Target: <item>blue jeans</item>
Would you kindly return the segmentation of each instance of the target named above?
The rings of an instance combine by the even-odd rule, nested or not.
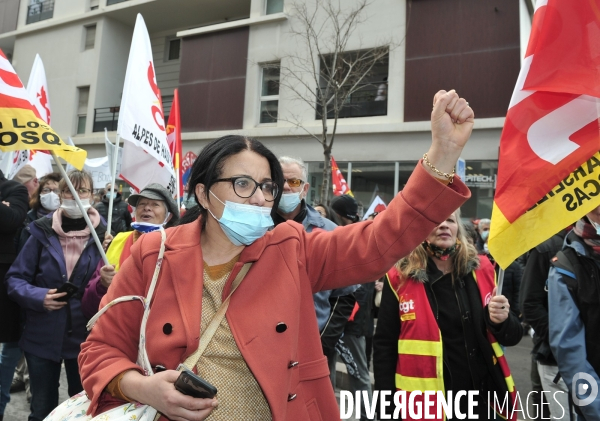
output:
[[[58,405],[59,395],[59,382],[61,370],[61,363],[35,356],[25,351],[25,356],[28,364],[32,397],[30,407],[31,413],[28,419],[30,421],[42,421]],[[83,390],[79,374],[77,359],[65,359],[64,362],[68,384],[68,390],[69,396],[73,396]]]
[[[4,414],[6,406],[10,401],[10,390],[15,370],[19,360],[21,358],[22,352],[18,345],[18,342],[10,342],[2,344],[2,350],[0,356],[0,415]]]

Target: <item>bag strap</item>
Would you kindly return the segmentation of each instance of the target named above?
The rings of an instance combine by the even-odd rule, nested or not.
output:
[[[180,367],[180,372],[184,365],[188,370],[192,370],[204,352],[219,326],[226,312],[232,295],[240,284],[253,263],[249,262],[244,264],[240,271],[232,283],[231,291],[227,297],[222,303],[218,310],[205,330],[203,334],[201,333],[199,346],[197,350],[186,359]]]
[[[138,300],[141,302],[144,307],[144,316],[147,320],[147,314],[150,310],[150,303],[156,286],[162,263],[165,249],[166,233],[163,227],[160,228],[161,236],[161,244],[155,270],[153,276],[149,289],[147,297],[133,295],[121,296],[110,302],[97,312],[88,322],[86,327],[89,332],[93,327],[101,315],[114,305],[122,302]],[[145,323],[142,322],[142,325],[145,329]]]
[[[155,269],[148,293],[144,301],[144,311],[141,323],[138,350],[138,357],[137,362],[145,371],[145,375],[152,375],[154,374],[150,363],[145,344],[146,327],[151,308],[150,306],[157,283],[161,268],[165,249],[166,237],[166,233],[163,227],[160,227],[161,239],[161,244],[157,260]]]

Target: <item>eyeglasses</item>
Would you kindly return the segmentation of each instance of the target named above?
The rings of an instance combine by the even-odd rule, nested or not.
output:
[[[278,184],[271,180],[260,183],[250,177],[244,176],[238,176],[229,178],[217,179],[216,182],[231,182],[235,193],[242,198],[250,198],[260,186],[260,188],[266,201],[273,202],[279,190]]]
[[[290,187],[295,187],[293,188],[300,187],[304,181],[300,179],[295,178],[292,178],[288,179],[284,179],[284,182],[287,182]]]
[[[57,189],[43,188],[41,191],[42,194],[48,194],[52,192],[53,193],[58,194],[59,192],[59,190]]]
[[[75,189],[79,196],[86,196],[90,194],[91,193],[91,189],[85,188],[84,188]],[[66,189],[62,191],[62,194],[63,196],[72,197],[71,191],[68,189]]]

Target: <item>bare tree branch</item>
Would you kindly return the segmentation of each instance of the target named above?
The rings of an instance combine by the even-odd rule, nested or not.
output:
[[[341,113],[344,109],[357,106],[351,102],[356,93],[371,86],[371,90],[383,81],[373,80],[373,72],[377,64],[382,62],[396,45],[391,38],[380,42],[378,47],[347,51],[351,42],[356,46],[357,32],[368,18],[367,11],[373,0],[355,0],[350,6],[348,0],[295,0],[289,7],[290,34],[297,40],[294,51],[280,58],[280,75],[279,86],[296,101],[300,101],[315,113],[314,118],[321,121],[321,132],[319,136],[307,128],[306,119],[279,112],[272,118],[289,123],[303,131],[322,145],[324,156],[323,184],[320,196],[321,203],[327,203],[329,178],[331,173],[330,159]],[[332,123],[331,132],[328,125]]]

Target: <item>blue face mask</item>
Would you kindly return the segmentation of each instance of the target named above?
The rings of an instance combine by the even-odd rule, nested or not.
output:
[[[108,200],[109,199],[113,197],[113,193],[111,192],[109,192],[105,194],[105,196]]]
[[[138,231],[143,234],[148,233],[159,230],[160,228],[166,224],[170,214],[170,212],[167,212],[165,219],[165,220],[162,224],[158,224],[146,222],[133,222],[132,221],[131,226],[134,230]]]
[[[481,237],[483,241],[486,241],[489,236],[489,231],[484,231],[481,233]]]
[[[300,196],[301,192],[295,193],[289,193],[283,194],[281,198],[278,207],[279,211],[280,210],[284,213],[290,213],[295,210],[298,206],[300,204],[301,200]]]
[[[208,212],[218,221],[222,229],[230,241],[236,246],[249,245],[258,239],[264,236],[267,231],[274,225],[271,215],[271,208],[248,205],[227,201],[224,204],[214,193],[210,192],[215,198],[225,206],[221,218],[217,219],[211,211],[207,208]]]

